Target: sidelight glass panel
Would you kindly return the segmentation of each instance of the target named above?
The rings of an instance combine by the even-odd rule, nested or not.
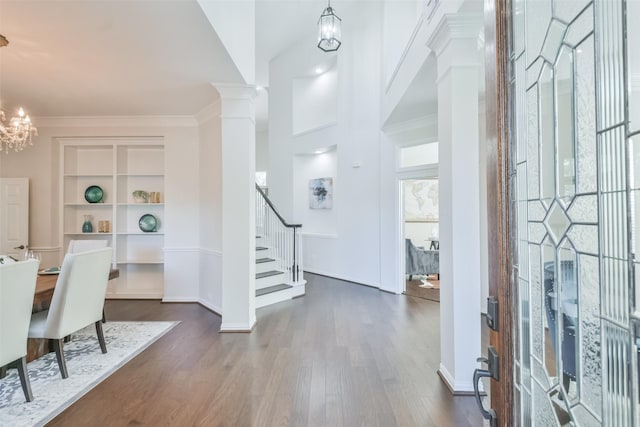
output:
[[[568,23],[574,20],[578,15],[590,2],[590,0],[554,0],[554,17],[564,22]]]
[[[567,235],[578,252],[597,255],[598,251],[598,229],[596,225],[572,225]]]
[[[593,60],[594,56],[594,49],[593,36],[589,36],[575,51],[575,79],[576,101],[575,105],[577,146],[577,193],[584,193],[595,192],[597,188],[596,128],[595,105],[595,77]]]
[[[632,189],[636,190],[640,189],[640,134],[630,138],[629,142],[630,154],[629,152],[630,160],[630,180]]]
[[[624,121],[625,113],[624,109],[625,97],[623,67],[624,62],[623,53],[623,2],[607,0],[594,3],[595,9],[595,29],[597,36],[598,46],[595,59],[600,75],[596,82],[596,86],[599,97],[603,101],[596,104],[597,110],[599,131],[604,131],[612,127],[621,125]]]
[[[640,307],[640,274],[638,267],[640,208],[640,54],[640,25],[630,18],[640,16],[640,1],[538,0],[534,1],[512,0],[512,57],[513,84],[510,88],[511,145],[509,158],[517,188],[510,187],[513,224],[518,230],[509,230],[521,268],[517,291],[520,318],[515,336],[519,338],[516,356],[520,365],[516,379],[517,397],[515,424],[537,426],[631,426],[640,420],[638,359],[630,312]]]
[[[597,203],[597,195],[586,195],[584,196],[580,196],[575,199],[568,210],[568,214],[572,222],[580,222],[597,223],[598,218]]]
[[[545,220],[544,223],[550,235],[556,244],[558,244],[565,234],[571,225],[571,221],[560,204],[555,202],[551,207]]]
[[[549,26],[551,20],[552,4],[552,0],[538,0],[536,1],[525,1],[525,14],[526,48],[525,52],[527,60],[527,64],[531,64],[540,54],[545,39],[547,27]]]
[[[546,211],[544,207],[540,202],[536,200],[537,201],[530,201],[528,205],[528,215],[530,221],[543,221],[546,215]]]
[[[531,351],[531,338],[530,327],[531,323],[530,312],[530,297],[529,299],[530,288],[528,282],[524,280],[519,280],[520,314],[520,332],[520,349],[522,357],[521,362],[522,374],[522,384],[525,388],[530,387],[531,367],[530,357]]]
[[[540,78],[539,85],[540,137],[539,145],[540,157],[540,173],[538,179],[541,183],[541,200],[546,206],[550,206],[556,194],[556,177],[555,172],[556,168],[555,147],[556,124],[554,94],[554,73],[552,69],[549,65],[545,64]]]
[[[638,25],[638,18],[640,15],[640,1],[627,1],[627,39],[627,45],[628,67],[627,71],[629,80],[628,93],[629,119],[629,131],[636,132],[640,131],[640,49],[637,48],[640,46],[640,25]]]
[[[551,380],[554,384],[558,382],[558,353],[556,350],[556,344],[559,340],[556,318],[557,308],[556,288],[557,284],[556,269],[556,251],[555,246],[550,239],[546,239],[542,246],[541,263],[537,264],[538,271],[542,273],[543,283],[538,298],[542,313],[538,321],[537,327],[541,328],[542,334],[544,353],[544,365]]]
[[[627,207],[626,192],[613,192],[609,193],[605,193],[601,196],[602,216],[600,226],[601,232],[604,236],[602,251],[605,256],[623,259],[625,258],[628,250],[628,243],[626,239],[621,239],[620,236],[626,236],[627,230]]]
[[[545,63],[543,58],[539,57],[538,59],[531,64],[527,63],[526,76],[526,84],[528,90],[539,80],[541,71]]]
[[[579,292],[578,296],[579,306],[580,328],[579,352],[581,363],[577,382],[580,394],[580,402],[599,419],[601,417],[602,407],[601,400],[602,394],[601,390],[602,386],[601,345],[601,325],[599,313],[600,304],[599,273],[598,256],[579,255]]]
[[[573,73],[574,69],[573,58],[573,50],[565,46],[560,51],[556,63],[555,82],[557,150],[556,155],[556,174],[558,182],[558,196],[565,206],[569,204],[572,198],[576,193],[575,152],[574,129],[575,124],[574,117],[574,86]]]
[[[540,195],[539,164],[539,135],[538,112],[538,84],[527,90],[527,173],[528,199],[539,199]]]
[[[553,407],[544,389],[538,384],[534,382],[533,395],[533,411],[534,413],[533,420],[536,426],[542,426],[551,427],[560,425],[555,415]]]
[[[565,24],[557,20],[552,20],[548,27],[547,32],[541,53],[541,56],[547,61],[551,63],[555,62],[563,40],[567,28]]]
[[[556,291],[557,322],[555,326],[560,337],[559,346],[554,349],[558,357],[558,374],[562,379],[563,388],[570,401],[575,401],[577,394],[576,383],[576,373],[579,368],[577,346],[580,339],[578,328],[579,323],[577,258],[576,253],[568,241],[564,240],[558,250],[558,259],[556,273],[557,285]]]
[[[529,242],[537,244],[541,244],[546,235],[546,230],[543,224],[538,222],[531,222],[527,225],[529,226]]]
[[[524,50],[525,44],[524,36],[525,38],[525,0],[514,0],[511,2],[513,10],[512,14],[514,23],[513,26],[513,51],[515,56],[519,57]],[[522,59],[524,63],[524,57]]]
[[[527,100],[526,95],[525,78],[526,80],[525,59],[523,54],[516,60],[515,69],[515,91],[516,95],[515,99],[516,107],[516,114],[514,115],[516,122],[517,157],[516,161],[519,163],[526,161],[527,145],[527,118],[525,105]]]
[[[583,10],[579,16],[570,24],[565,36],[564,43],[571,47],[575,47],[590,34],[593,32],[593,5],[591,5]],[[574,4],[576,2],[566,1],[560,1],[556,3],[556,12],[559,5],[561,8],[563,5]]]
[[[530,276],[530,284],[529,282],[531,297],[530,303],[531,307],[531,341],[532,339],[531,355],[541,361],[543,361],[545,356],[544,324],[543,319],[544,314],[543,305],[543,290],[541,261],[542,253],[540,245],[529,244]]]

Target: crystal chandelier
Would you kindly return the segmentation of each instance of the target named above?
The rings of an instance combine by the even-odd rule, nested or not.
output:
[[[17,117],[12,117],[10,120],[6,121],[4,112],[0,109],[0,152],[4,149],[7,153],[11,149],[18,151],[22,151],[26,145],[33,145],[32,141],[32,137],[37,134],[37,129],[32,124],[28,115],[25,115],[24,110],[20,107]]]
[[[18,151],[23,150],[26,145],[32,145],[32,137],[37,134],[37,130],[32,124],[28,115],[25,115],[23,108],[19,108],[17,117],[13,117],[7,121],[4,111],[0,110],[0,152],[4,149],[8,154],[9,148]],[[0,34],[0,47],[7,46],[9,42],[4,36]]]
[[[328,7],[323,12],[318,22],[318,48],[326,52],[337,51],[341,44],[341,20],[334,12],[330,5],[330,0],[328,2]]]

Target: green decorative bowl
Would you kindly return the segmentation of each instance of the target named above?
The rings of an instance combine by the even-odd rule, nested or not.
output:
[[[100,203],[103,201],[104,193],[101,187],[93,185],[88,187],[85,191],[84,196],[85,200],[90,203]]]
[[[154,215],[150,214],[145,214],[140,217],[139,222],[139,228],[144,232],[157,232],[158,220]]]
[[[148,203],[149,201],[149,193],[143,190],[136,190],[131,193],[136,203]]]

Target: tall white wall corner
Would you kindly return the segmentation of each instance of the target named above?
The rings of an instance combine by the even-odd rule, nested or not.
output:
[[[198,0],[198,3],[217,34],[246,83],[255,84],[255,0],[232,1]]]
[[[214,84],[220,95],[221,102],[222,190],[222,318],[221,331],[229,332],[250,330],[255,323],[255,155],[255,114],[254,99],[256,94],[254,86],[240,85]]]
[[[482,26],[481,16],[443,15],[429,41],[429,45],[437,55],[438,83],[438,119],[440,199],[440,271],[442,283],[441,290],[441,371],[447,373],[447,382],[454,393],[466,393],[476,365],[476,357],[481,353],[480,332],[481,323],[480,308],[480,225],[479,148],[478,83],[479,64],[477,52],[477,38]]]

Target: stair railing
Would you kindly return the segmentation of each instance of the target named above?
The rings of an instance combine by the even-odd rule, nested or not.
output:
[[[291,224],[284,220],[261,187],[256,184],[256,225],[262,238],[256,244],[259,246],[263,244],[272,250],[272,257],[276,260],[279,270],[283,271],[287,275],[287,279],[290,283],[294,284],[303,280],[302,249],[300,230],[303,224]]]

